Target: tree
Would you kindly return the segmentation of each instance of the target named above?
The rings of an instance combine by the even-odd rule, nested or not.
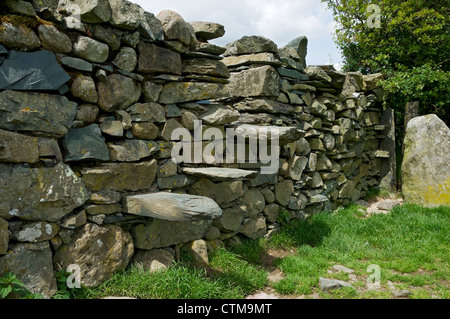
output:
[[[416,101],[420,102],[419,113],[424,114],[435,113],[449,125],[450,119],[450,49],[449,14],[450,8],[447,1],[439,0],[379,0],[373,3],[378,6],[372,6],[369,0],[323,0],[333,12],[337,26],[335,38],[344,55],[344,70],[349,71],[360,71],[364,74],[382,72],[385,79],[380,83],[388,94],[388,103],[396,112],[398,125],[402,128],[404,107],[407,102]],[[380,23],[376,24],[378,18]]]

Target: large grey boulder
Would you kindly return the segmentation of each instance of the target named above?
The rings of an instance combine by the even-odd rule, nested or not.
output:
[[[168,193],[164,192],[157,193],[131,196],[126,196],[126,205],[128,213],[140,216],[152,217],[172,221],[178,221],[183,222],[190,221],[207,220],[220,218],[222,214],[222,210],[215,201],[209,198],[205,197],[183,194]]]
[[[124,231],[119,227],[115,225],[101,226],[94,224],[87,224],[82,227],[78,228],[71,237],[71,242],[60,247],[56,252],[54,258],[54,266],[56,271],[65,270],[70,265],[74,264],[80,266],[80,271],[81,285],[88,287],[94,287],[111,278],[115,272],[123,270],[128,264],[134,252],[133,242],[130,234]]]
[[[189,46],[191,42],[191,33],[189,24],[184,20],[182,16],[175,12],[170,10],[163,10],[156,16],[161,22],[165,37],[166,40],[175,40],[181,42],[184,46]]]
[[[405,202],[419,204],[429,206],[446,205],[450,205],[450,130],[438,116],[434,115],[428,115],[412,119],[408,124],[404,141],[404,154],[402,166],[403,193]]]
[[[74,209],[84,204],[89,198],[89,193],[80,178],[66,165],[61,163],[56,166],[51,168],[31,168],[26,165],[12,165],[0,164],[0,217],[6,219],[17,217],[21,219],[34,221],[45,220],[52,222],[56,222]]]
[[[254,68],[236,73],[231,73],[230,79],[230,83],[228,86],[229,96],[236,97],[242,97],[271,96],[275,97],[279,95],[280,91],[280,78],[276,70],[270,66],[262,66],[260,67]]]
[[[57,291],[57,285],[52,263],[52,252],[48,242],[43,242],[39,243],[19,243],[11,245],[10,250],[11,252],[4,256],[0,257],[0,276],[2,276],[5,272],[10,271],[14,273],[20,281],[24,283],[26,288],[33,293],[42,295],[47,298],[53,296]]]

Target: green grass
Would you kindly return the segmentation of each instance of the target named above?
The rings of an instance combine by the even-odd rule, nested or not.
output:
[[[280,294],[309,295],[317,292],[321,298],[393,298],[388,288],[388,281],[392,282],[398,290],[409,289],[412,293],[411,298],[450,298],[449,282],[450,278],[449,260],[450,224],[450,208],[441,207],[432,209],[413,205],[396,206],[389,215],[375,215],[369,218],[362,218],[356,205],[334,213],[320,213],[305,221],[298,221],[276,233],[270,239],[250,240],[243,240],[243,246],[228,249],[222,248],[210,254],[210,267],[208,271],[197,269],[190,265],[188,260],[170,267],[166,272],[151,273],[132,267],[116,275],[109,281],[94,289],[80,289],[71,297],[80,298],[100,298],[106,296],[125,296],[149,299],[157,298],[192,299],[239,299],[269,285]],[[318,287],[319,276],[349,281],[349,274],[330,274],[326,272],[335,264],[340,264],[353,269],[358,281],[352,287],[329,292],[321,292]],[[268,271],[262,267],[261,257],[269,250],[294,251],[284,257],[273,261],[271,265],[283,271],[284,279],[276,283],[269,283],[267,279]],[[366,290],[367,267],[374,264],[381,268],[381,290]]]

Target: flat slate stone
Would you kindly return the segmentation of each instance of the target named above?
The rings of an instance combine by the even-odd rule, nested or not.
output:
[[[224,181],[245,180],[252,179],[257,177],[258,173],[257,171],[244,170],[240,169],[222,168],[216,168],[182,168],[183,173],[194,176],[205,177],[214,181]]]
[[[165,220],[183,222],[206,220],[210,220],[220,218],[222,214],[222,210],[214,200],[206,197],[192,195],[161,192],[157,193],[132,196],[127,196],[126,201],[126,208],[129,214],[155,218]]]

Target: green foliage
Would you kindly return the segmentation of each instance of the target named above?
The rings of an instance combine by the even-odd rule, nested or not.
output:
[[[57,293],[51,298],[56,299],[71,299],[72,295],[70,290],[68,289],[67,284],[67,278],[71,274],[65,271],[58,271],[60,272],[55,272],[55,276],[57,281]]]
[[[449,71],[450,57],[449,7],[445,1],[435,0],[383,0],[375,2],[367,0],[323,0],[333,12],[337,26],[335,38],[338,45],[342,50],[344,58],[345,70],[352,71],[360,71],[366,74],[382,72],[385,76],[385,80],[380,83],[388,94],[389,105],[401,113],[407,101],[419,101],[421,106],[420,110],[421,114],[433,113],[439,115],[445,122],[450,123],[450,112],[447,106],[450,101],[450,75]],[[368,5],[372,3],[377,4],[381,10],[381,21],[380,28],[370,28],[367,23],[374,12],[368,12]]]
[[[16,276],[15,274],[8,270],[0,279],[0,299],[40,299],[43,297],[40,295],[31,293],[25,286]]]

